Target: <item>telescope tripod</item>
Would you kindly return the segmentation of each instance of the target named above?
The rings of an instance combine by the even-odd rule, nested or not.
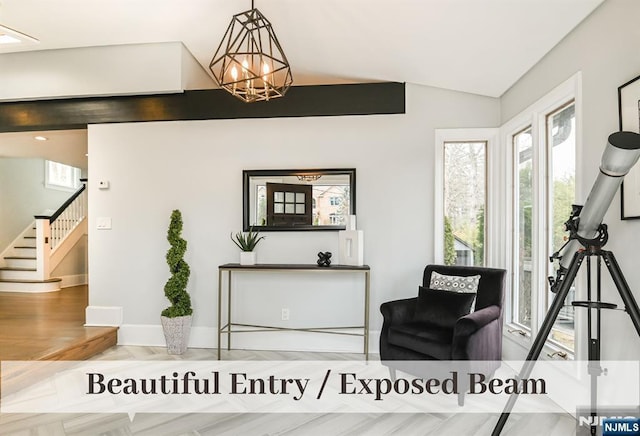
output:
[[[597,377],[603,373],[600,363],[600,342],[601,324],[600,313],[602,309],[616,309],[615,304],[601,302],[601,272],[603,260],[619,293],[625,306],[625,310],[630,317],[639,336],[640,336],[640,309],[626,281],[613,253],[602,249],[608,238],[606,225],[602,224],[598,230],[598,236],[594,239],[586,240],[577,235],[577,231],[572,231],[571,237],[579,240],[586,248],[575,253],[567,269],[560,268],[556,279],[550,278],[551,287],[556,295],[535,339],[519,375],[519,380],[529,377],[556,320],[579,270],[586,257],[588,274],[587,285],[587,295],[588,301],[574,301],[572,305],[578,307],[584,307],[588,309],[588,357],[589,361],[588,370],[591,382],[591,416],[597,416]],[[518,398],[518,393],[512,393],[493,431],[492,436],[500,435]],[[596,299],[592,301],[591,258],[597,257],[596,284]],[[592,310],[596,310],[596,335],[592,335]],[[596,427],[591,426],[591,435],[596,435]],[[557,258],[557,252],[551,259]]]

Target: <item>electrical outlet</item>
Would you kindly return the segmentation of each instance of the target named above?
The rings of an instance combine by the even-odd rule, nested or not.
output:
[[[281,311],[281,318],[283,321],[287,321],[289,320],[290,312],[288,308],[282,308]]]

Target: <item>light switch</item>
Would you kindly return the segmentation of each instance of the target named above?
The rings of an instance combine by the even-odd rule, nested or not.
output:
[[[109,189],[110,184],[109,181],[105,180],[100,180],[98,183],[98,189],[103,189],[101,190]]]
[[[98,217],[97,220],[97,229],[102,230],[108,230],[112,229],[112,221],[111,217]]]

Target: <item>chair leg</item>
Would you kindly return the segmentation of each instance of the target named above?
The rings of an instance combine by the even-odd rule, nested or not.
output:
[[[394,382],[396,381],[397,374],[396,373],[396,369],[391,367],[388,367],[391,381]]]

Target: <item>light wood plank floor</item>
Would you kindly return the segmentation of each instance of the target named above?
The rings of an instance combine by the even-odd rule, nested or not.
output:
[[[154,436],[171,435],[217,436],[316,435],[374,436],[391,435],[413,436],[424,435],[443,436],[490,435],[498,415],[468,414],[137,414],[132,422],[126,414],[40,414],[36,415],[6,414],[0,416],[0,435],[7,436],[103,435],[107,436],[144,435]],[[528,415],[512,415],[502,435],[509,436],[549,435],[554,436],[575,435],[575,421],[571,416],[558,414],[532,414]],[[91,360],[216,360],[215,350],[199,349],[189,349],[183,356],[169,356],[164,348],[146,347],[116,346],[96,356]],[[224,352],[224,360],[362,360],[362,354],[278,352],[233,350]]]

